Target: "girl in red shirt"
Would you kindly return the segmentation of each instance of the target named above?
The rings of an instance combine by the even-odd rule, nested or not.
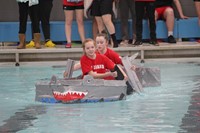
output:
[[[109,48],[108,47],[109,40],[107,35],[102,33],[101,33],[99,34],[98,34],[96,38],[97,52],[98,54],[102,54],[109,58],[111,60],[116,64],[124,65],[122,63],[121,56],[116,52]]]
[[[90,39],[86,39],[83,44],[83,48],[84,54],[81,58],[80,63],[81,63],[81,67],[83,75],[87,75],[87,74],[91,75],[95,78],[101,78],[105,79],[112,80],[117,77],[117,69],[119,69],[124,76],[125,77],[127,77],[125,73],[125,72],[112,62],[109,58],[105,56],[100,54],[96,54],[96,51],[95,44],[94,40]],[[108,71],[109,70],[111,71]]]

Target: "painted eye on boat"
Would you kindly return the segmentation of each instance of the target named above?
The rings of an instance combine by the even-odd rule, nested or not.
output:
[[[90,83],[92,81],[89,79],[88,78],[87,83]]]

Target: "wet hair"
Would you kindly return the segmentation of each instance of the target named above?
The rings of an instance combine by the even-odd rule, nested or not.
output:
[[[107,41],[109,41],[109,38],[107,34],[103,33],[99,33],[99,35],[98,33],[96,37],[105,37],[103,38]]]

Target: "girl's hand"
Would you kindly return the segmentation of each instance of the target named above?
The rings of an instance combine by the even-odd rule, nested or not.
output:
[[[124,75],[124,80],[127,81],[128,81],[128,76],[126,75]]]
[[[138,66],[133,65],[132,67],[131,65],[131,70],[135,71],[137,67]]]
[[[65,72],[64,70],[63,77],[66,78],[68,74],[66,71]]]
[[[113,77],[117,77],[117,72],[115,71],[113,72],[111,72],[111,76]]]

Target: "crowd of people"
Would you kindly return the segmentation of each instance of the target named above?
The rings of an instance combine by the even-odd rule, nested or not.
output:
[[[160,46],[157,40],[156,31],[156,21],[162,19],[166,22],[168,33],[168,37],[167,39],[168,43],[176,43],[176,40],[173,34],[175,17],[174,14],[173,4],[175,5],[178,11],[179,15],[181,19],[187,19],[188,17],[183,14],[182,8],[179,0],[63,0],[63,9],[65,17],[65,27],[66,41],[65,48],[72,48],[72,38],[71,40],[73,16],[76,16],[76,20],[79,34],[82,44],[85,40],[84,17],[84,6],[89,8],[93,21],[93,35],[94,39],[97,33],[107,33],[110,38],[110,42],[114,48],[121,46],[126,46],[131,43],[135,46],[142,45],[143,41],[142,33],[143,29],[142,20],[146,17],[148,20],[150,35],[149,43],[156,46]],[[18,4],[19,10],[19,44],[16,49],[33,48],[34,46],[37,50],[41,48],[41,44],[40,21],[44,37],[45,47],[53,47],[57,46],[53,42],[50,37],[50,18],[51,12],[53,5],[53,0],[16,0]],[[115,4],[119,5],[119,16],[121,23],[121,41],[119,44],[116,38],[116,32],[115,27],[113,21],[113,15],[115,12],[113,6]],[[29,15],[32,23],[32,40],[26,45],[26,26],[28,17]],[[200,24],[200,0],[194,0],[195,5]],[[129,37],[129,31],[128,22],[129,16],[131,16],[132,22],[132,26],[131,31],[133,34]],[[88,5],[84,5],[87,3]]]

